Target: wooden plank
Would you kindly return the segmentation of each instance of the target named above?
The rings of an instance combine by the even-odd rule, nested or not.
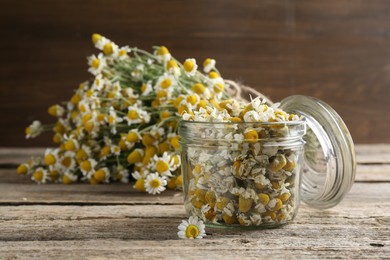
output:
[[[390,145],[388,144],[359,144],[355,146],[356,157],[359,164],[390,164]]]
[[[366,165],[362,164],[357,166],[357,171],[355,179],[355,182],[390,182],[390,164],[386,164]]]
[[[375,238],[367,238],[363,241],[350,238],[329,238],[329,240],[320,240],[311,238],[297,238],[286,241],[281,234],[271,235],[266,232],[259,232],[263,235],[255,239],[249,239],[245,234],[232,239],[226,239],[212,240],[208,238],[201,240],[167,240],[157,241],[110,239],[101,240],[101,239],[81,241],[42,241],[38,242],[30,241],[13,241],[0,243],[0,255],[7,259],[55,259],[59,258],[64,259],[162,259],[245,259],[370,259],[387,259],[390,253],[388,244],[384,245]]]
[[[82,184],[69,185],[57,184],[39,185],[31,184],[18,184],[0,183],[1,196],[0,197],[0,205],[51,204],[66,204],[81,205],[86,204],[109,205],[126,204],[130,205],[135,204],[183,204],[183,198],[180,191],[165,191],[159,195],[153,196],[146,193],[137,191],[129,184],[98,185]]]
[[[282,228],[269,230],[248,231],[242,230],[226,230],[207,228],[207,236],[204,240],[190,241],[177,240],[176,231],[181,219],[185,218],[185,213],[182,205],[71,206],[37,205],[12,207],[8,206],[0,206],[0,257],[53,257],[66,256],[79,258],[84,256],[107,257],[121,257],[138,256],[148,258],[178,258],[186,256],[202,256],[208,258],[259,257],[278,258],[282,257],[325,258],[364,258],[368,256],[377,258],[389,256],[390,250],[390,184],[372,184],[360,183],[355,185],[350,194],[337,207],[323,211],[312,209],[302,204],[295,222]]]

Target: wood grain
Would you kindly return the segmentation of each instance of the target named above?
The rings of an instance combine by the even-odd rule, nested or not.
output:
[[[67,0],[54,4],[49,0],[25,1],[14,1],[0,0],[0,28],[2,32],[0,68],[0,110],[2,114],[2,122],[0,126],[0,146],[50,146],[51,135],[47,135],[35,140],[24,141],[24,127],[36,118],[48,123],[52,121],[46,113],[47,107],[70,97],[74,88],[81,82],[89,78],[85,57],[95,52],[89,40],[91,33],[99,32],[111,38],[119,44],[127,44],[149,49],[154,45],[165,44],[179,60],[189,57],[195,57],[200,61],[207,57],[215,58],[223,76],[254,87],[276,101],[293,94],[311,95],[326,101],[339,112],[349,127],[355,141],[359,143],[371,143],[390,142],[388,103],[387,98],[390,93],[389,39],[390,29],[390,3],[385,0],[359,1],[341,0],[319,1],[297,0],[249,0],[244,2],[216,0],[212,4],[206,0],[187,2],[174,0],[162,2],[157,0],[137,1],[116,0],[111,5],[102,0],[92,1]]]
[[[25,160],[27,156],[42,152],[42,149],[0,149],[0,259],[169,259],[263,259],[387,259],[390,254],[390,179],[389,164],[390,145],[379,145],[356,145],[358,166],[356,181],[351,190],[340,204],[333,208],[325,210],[315,210],[302,203],[297,216],[292,223],[281,228],[265,230],[226,230],[207,227],[207,236],[201,240],[179,240],[176,234],[178,225],[186,216],[183,204],[183,195],[179,192],[165,192],[157,197],[135,191],[130,185],[101,185],[95,186],[87,184],[69,185],[52,184],[48,185],[36,185],[6,167]]]

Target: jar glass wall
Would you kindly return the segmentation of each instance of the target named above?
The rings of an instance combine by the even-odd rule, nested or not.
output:
[[[258,228],[267,228],[276,227],[290,222],[295,216],[299,207],[300,179],[304,144],[303,137],[306,131],[306,126],[304,121],[261,123],[217,123],[181,121],[179,127],[179,133],[181,137],[182,157],[182,169],[186,210],[189,215],[194,215],[204,220],[206,224],[219,227]]]

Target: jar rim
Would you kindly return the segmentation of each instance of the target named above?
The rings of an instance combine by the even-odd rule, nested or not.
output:
[[[266,122],[217,122],[197,121],[192,121],[180,119],[179,122],[180,123],[198,125],[263,125],[267,127],[272,126],[282,126],[280,125],[287,126],[294,126],[301,125],[306,123],[305,120],[287,121]]]

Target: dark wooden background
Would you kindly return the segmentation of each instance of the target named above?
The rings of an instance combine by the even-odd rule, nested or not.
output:
[[[79,83],[89,78],[85,57],[95,52],[89,36],[96,31],[119,43],[149,49],[154,45],[166,45],[176,57],[182,60],[188,57],[195,57],[200,61],[207,57],[214,57],[224,77],[255,87],[275,101],[293,94],[303,94],[317,97],[332,105],[343,117],[356,143],[371,143],[390,142],[390,104],[390,1],[382,0],[361,1],[357,0],[297,1],[289,0],[205,1],[170,1],[146,0],[140,1],[66,0],[60,1],[38,0],[0,0],[0,120],[0,146],[50,146],[51,134],[32,140],[24,140],[24,129],[32,120],[37,119],[47,122],[53,121],[46,112],[49,105],[69,98]]]

